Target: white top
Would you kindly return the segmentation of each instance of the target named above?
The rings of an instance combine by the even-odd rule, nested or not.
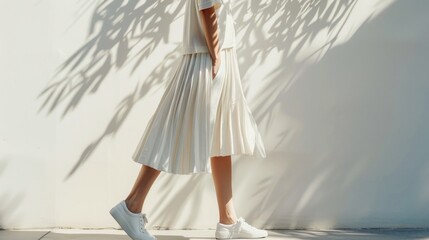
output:
[[[219,49],[221,50],[225,48],[234,47],[235,45],[235,35],[234,20],[231,11],[230,0],[187,0],[187,4],[185,14],[184,24],[182,53],[187,54],[201,52],[209,52],[205,38],[203,23],[199,11],[203,9],[215,6],[218,21],[219,43]]]

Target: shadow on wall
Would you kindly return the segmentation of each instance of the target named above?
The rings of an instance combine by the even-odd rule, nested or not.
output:
[[[349,43],[333,52],[333,48],[358,0],[330,1],[309,0],[305,1],[286,0],[282,1],[236,1],[233,8],[237,34],[241,37],[236,47],[246,95],[251,89],[246,83],[252,77],[247,77],[260,65],[270,61],[270,55],[274,52],[279,56],[270,72],[261,81],[261,93],[252,105],[257,122],[264,123],[259,125],[262,134],[271,131],[270,126],[275,117],[275,108],[300,120],[311,134],[303,136],[291,136],[287,129],[280,129],[267,147],[269,158],[258,166],[249,166],[244,158],[239,158],[236,164],[241,170],[234,172],[235,178],[254,176],[255,172],[264,170],[273,172],[255,179],[257,188],[252,187],[245,181],[238,182],[235,186],[243,198],[254,199],[255,205],[260,205],[261,210],[249,211],[248,218],[261,219],[261,225],[271,225],[267,220],[286,221],[281,227],[298,227],[305,215],[330,219],[328,224],[337,222],[336,216],[352,207],[363,192],[369,196],[365,210],[360,217],[369,217],[369,211],[379,214],[375,209],[383,199],[378,199],[376,189],[362,190],[371,181],[380,181],[378,169],[373,170],[372,179],[358,179],[376,159],[391,156],[376,150],[376,146],[369,146],[370,130],[354,139],[347,149],[336,149],[337,138],[348,140],[350,129],[354,131],[373,125],[361,117],[365,110],[344,104],[332,109],[324,109],[323,104],[332,104],[338,99],[347,98],[356,88],[344,84],[360,84],[365,93],[379,77],[394,77],[373,75],[354,78],[349,74],[358,74],[365,70],[378,72],[391,70],[391,65],[379,65],[383,70],[374,70],[373,66],[383,60],[383,43],[376,43],[369,56],[377,61],[366,61],[368,55],[358,51],[366,48],[367,35],[385,29],[391,23],[378,19],[365,23]],[[79,105],[86,95],[96,92],[114,67],[120,68],[127,64],[133,64],[131,75],[144,59],[149,58],[162,41],[168,41],[171,23],[175,21],[186,0],[178,2],[147,0],[141,5],[135,0],[126,2],[118,1],[105,1],[97,6],[93,14],[88,41],[60,66],[52,84],[42,91],[39,97],[44,99],[40,109],[46,108],[50,114],[65,99],[71,99],[63,111],[64,116]],[[91,155],[105,138],[117,132],[133,108],[134,104],[145,96],[150,88],[163,84],[166,76],[172,76],[180,54],[178,46],[136,89],[118,103],[117,110],[102,134],[86,147],[65,180],[72,176]],[[198,189],[199,176],[189,178],[189,184],[184,186],[175,198],[171,198],[176,204]],[[308,151],[317,155],[317,160],[299,152],[288,152],[291,137],[295,137],[294,142],[315,149]],[[419,14],[404,3],[396,2],[392,11],[390,6],[380,18],[397,18],[397,9],[404,7],[409,15]],[[317,41],[320,34],[328,34],[328,38],[316,49],[308,49],[307,44]],[[135,56],[128,55],[139,41],[149,41]],[[342,202],[337,210],[319,208],[334,200]],[[169,176],[162,189],[168,189],[177,176]],[[401,18],[403,26],[415,24],[414,19]],[[356,195],[343,196],[350,187],[356,187]],[[291,219],[285,219],[277,214],[291,211]],[[402,53],[392,48],[392,56],[400,58]],[[367,152],[352,149],[357,146],[367,147]],[[203,204],[194,198],[194,205],[198,208]],[[391,166],[391,173],[402,159],[397,158],[396,165]],[[178,206],[166,201],[165,208]],[[355,101],[359,101],[359,92],[354,92]],[[324,124],[332,128],[316,129]],[[361,102],[362,106],[369,103],[366,98]],[[338,190],[330,189],[337,184]],[[417,191],[417,186],[408,191]],[[329,121],[336,119],[336,125]],[[369,98],[374,100],[376,93]],[[171,221],[176,219],[169,214]],[[312,67],[311,71],[302,73]],[[172,11],[166,11],[169,6]],[[307,50],[303,55],[302,49]]]
[[[240,181],[237,185],[241,192],[242,201],[252,199],[257,209],[248,209],[250,219],[260,219],[262,225],[271,228],[301,228],[420,227],[427,227],[428,217],[429,192],[427,185],[429,174],[428,150],[429,130],[426,123],[429,118],[428,72],[426,64],[429,51],[427,44],[429,36],[428,21],[425,17],[429,7],[426,2],[417,1],[410,5],[402,1],[395,1],[375,17],[371,14],[347,42],[327,51],[320,60],[307,64],[303,61],[298,62],[288,52],[302,48],[284,49],[282,62],[274,76],[264,80],[270,88],[263,88],[263,94],[258,95],[260,104],[255,107],[258,120],[267,124],[262,132],[268,132],[274,127],[278,134],[269,138],[275,140],[268,155],[269,161],[253,167],[247,166],[244,159],[237,163],[242,171],[253,174],[257,171],[262,173],[258,180]],[[323,12],[316,9],[307,17],[317,17],[316,26],[326,22],[318,16]],[[294,39],[293,25],[285,23],[288,38]],[[275,124],[279,113],[288,116],[289,122]],[[243,49],[239,56],[247,55],[245,59],[258,59],[250,51]],[[297,9],[289,9],[295,13],[293,20],[303,15]],[[291,76],[291,71],[300,75],[294,75],[285,83],[285,76]],[[313,29],[308,32],[309,37],[318,33]],[[241,180],[247,174],[237,173]],[[292,42],[291,47],[305,42]],[[341,21],[345,21],[348,14],[344,13]],[[352,11],[354,3],[350,2],[350,9],[345,11]],[[318,4],[327,4],[324,0]]]
[[[255,225],[271,228],[300,227],[283,216],[276,216],[275,212],[284,213],[282,206],[290,206],[292,211],[298,211],[291,219],[299,219],[299,211],[308,196],[306,189],[311,192],[317,185],[300,186],[298,190],[293,186],[305,173],[300,176],[294,167],[299,169],[299,165],[289,166],[291,161],[313,161],[305,158],[304,154],[288,152],[288,143],[293,133],[287,128],[288,122],[280,123],[275,113],[279,110],[290,116],[284,99],[309,65],[320,60],[335,45],[339,35],[345,31],[344,26],[349,20],[349,16],[354,10],[357,0],[348,0],[344,1],[239,1],[234,10],[237,14],[237,31],[241,36],[240,46],[237,53],[239,60],[242,76],[247,76],[264,87],[260,90],[257,98],[253,102],[254,115],[264,139],[271,140],[271,146],[267,145],[267,159],[253,165],[249,167],[246,157],[239,158],[236,164],[234,176],[243,181],[236,181],[237,197],[243,197],[236,202],[252,200],[258,208],[250,209],[243,209],[249,219],[256,219]],[[260,65],[268,64],[274,65],[269,72],[259,75],[252,72]],[[298,201],[287,202],[293,193],[289,191],[296,191]],[[242,81],[246,96],[250,93],[251,86]],[[300,102],[300,107],[306,109],[305,102]],[[316,41],[323,41],[319,44],[309,47]],[[277,125],[285,126],[273,129],[277,120]],[[310,179],[318,179],[314,174]],[[259,173],[256,178],[252,173]],[[325,36],[320,40],[320,34]],[[273,52],[276,58],[272,60]],[[312,92],[313,87],[307,89]]]
[[[63,111],[63,117],[79,104],[87,94],[95,93],[109,74],[115,67],[120,68],[127,64],[134,64],[130,75],[136,69],[141,67],[140,63],[152,53],[162,40],[168,41],[171,25],[177,18],[186,0],[181,0],[173,11],[167,11],[174,3],[166,1],[149,0],[138,6],[139,1],[134,0],[125,3],[121,1],[106,1],[96,6],[89,28],[88,41],[62,64],[53,78],[54,82],[41,92],[39,96],[43,101],[40,110],[47,108],[49,113],[56,109],[61,102],[71,98]],[[239,55],[240,59],[248,59],[240,70],[245,73],[250,69],[243,67],[252,65],[252,59],[259,57],[263,63],[267,59],[265,54],[274,49],[282,52],[290,48],[293,43],[298,45],[297,49],[327,26],[334,26],[341,23],[351,9],[355,0],[347,0],[340,3],[329,4],[318,1],[287,1],[259,2],[241,1],[234,8],[237,32],[244,31],[244,39],[251,39],[252,34],[256,36],[254,43],[243,41],[238,43]],[[174,70],[175,63],[180,56],[179,45],[144,81],[140,87],[121,101],[117,107],[117,112],[106,127],[106,131],[83,151],[80,158],[67,177],[71,176],[90,156],[104,138],[117,131],[131,110],[135,102],[143,98],[150,88],[163,82],[163,77]],[[276,71],[286,71],[287,59],[293,59],[294,52],[285,54],[285,58]],[[128,53],[141,41],[149,42],[143,48],[138,50],[136,55],[130,57]],[[274,19],[269,32],[262,34],[261,29],[269,19]],[[310,22],[316,14],[324,11],[317,24]],[[259,115],[267,113],[270,108],[270,104],[266,104]],[[337,17],[329,17],[335,11]],[[250,12],[254,17],[248,20]],[[303,32],[297,33],[298,29]]]
[[[141,67],[140,63],[151,55],[163,40],[167,41],[171,30],[170,26],[182,9],[186,0],[181,0],[172,11],[166,11],[174,3],[166,1],[149,0],[140,5],[138,0],[124,2],[120,1],[105,1],[96,6],[90,23],[88,41],[64,62],[53,77],[53,82],[38,95],[43,101],[40,110],[45,109],[50,113],[55,110],[59,111],[59,105],[67,99],[66,106],[62,111],[63,117],[79,105],[87,95],[97,92],[103,82],[115,67],[119,69],[127,64],[133,64],[132,72]],[[341,24],[346,20],[348,13],[352,10],[355,0],[348,0],[330,4],[323,1],[237,1],[234,7],[234,17],[237,23],[236,28],[238,34],[243,34],[242,41],[237,44],[241,70],[245,75],[254,64],[253,59],[259,59],[262,63],[268,60],[268,53],[274,50],[285,54],[269,77],[274,80],[281,80],[284,73],[289,70],[284,66],[290,65],[297,51],[307,41],[311,41],[314,36],[323,29]],[[80,157],[65,179],[71,177],[90,157],[104,139],[110,135],[116,133],[132,109],[135,103],[144,97],[150,88],[162,84],[165,76],[171,76],[180,55],[179,45],[136,89],[118,103],[117,110],[102,134],[83,150]],[[189,179],[189,183],[183,187],[179,199],[183,199],[196,189],[194,185],[201,181],[201,175]],[[264,90],[268,95],[280,97],[286,90],[289,82],[283,81],[279,87],[274,85]],[[258,119],[270,112],[271,106],[276,103],[272,101],[256,106],[259,110],[254,113]],[[142,49],[138,49],[137,54],[133,56],[128,55],[140,41],[148,42]],[[168,176],[166,183],[161,189],[168,189],[167,185],[177,176]],[[269,25],[270,30],[265,33],[261,30]],[[290,51],[292,45],[296,46],[294,51]],[[312,22],[316,15],[319,21]],[[165,206],[175,206],[166,202]],[[170,215],[170,219],[176,219]]]
[[[162,41],[168,42],[171,23],[176,20],[181,10],[180,6],[169,12],[174,2],[166,1],[148,0],[143,2],[136,0],[130,1],[104,1],[96,6],[90,23],[88,41],[81,47],[60,66],[53,77],[53,82],[39,94],[38,98],[43,98],[43,102],[39,111],[46,108],[49,114],[58,108],[60,103],[67,101],[62,117],[78,106],[87,95],[96,93],[106,78],[115,68],[119,69],[128,64],[133,66],[130,75],[137,69],[142,67],[141,62],[152,54]],[[106,137],[117,132],[137,101],[143,98],[151,88],[162,83],[165,77],[170,75],[180,55],[178,46],[176,50],[168,55],[155,69],[136,89],[118,103],[117,110],[102,134],[83,150],[80,157],[65,179],[69,178],[92,154]],[[135,46],[142,46],[141,42],[144,42],[143,48],[135,50]],[[185,0],[181,0],[179,6],[184,5]],[[136,52],[135,56],[130,56],[129,52]]]
[[[238,49],[238,54],[242,75],[245,76],[252,67],[271,62],[270,56],[271,52],[278,52],[281,57],[276,60],[275,66],[265,79],[257,79],[261,81],[272,81],[264,84],[263,95],[257,102],[261,103],[253,107],[259,111],[255,112],[257,120],[262,121],[261,116],[270,116],[273,105],[279,102],[279,98],[286,92],[303,68],[306,61],[315,56],[321,56],[333,46],[339,34],[343,31],[343,27],[354,8],[357,0],[331,1],[296,1],[289,0],[285,1],[239,1],[234,10],[238,15],[236,19],[237,31],[242,36]],[[321,33],[330,37],[317,49],[309,51],[305,54],[299,53],[307,48],[316,38]]]

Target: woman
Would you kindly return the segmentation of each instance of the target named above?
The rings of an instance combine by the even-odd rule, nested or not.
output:
[[[253,227],[242,218],[237,218],[232,199],[231,155],[245,154],[265,158],[265,149],[252,114],[243,93],[235,49],[235,36],[234,23],[231,12],[230,2],[226,0],[187,0],[184,23],[182,58],[173,78],[168,85],[157,109],[148,124],[132,157],[134,161],[143,164],[132,190],[127,197],[111,209],[110,213],[128,235],[135,240],[157,239],[145,229],[147,221],[146,214],[142,213],[144,201],[152,185],[161,171],[175,174],[212,173],[219,210],[219,219],[214,237],[221,239],[234,238],[259,238],[267,236],[267,232]]]

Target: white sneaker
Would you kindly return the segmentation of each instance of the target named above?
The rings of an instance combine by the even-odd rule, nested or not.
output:
[[[236,223],[228,225],[224,224],[218,222],[215,234],[216,239],[224,239],[245,238],[260,238],[267,237],[268,235],[267,231],[255,228],[247,223],[244,218],[240,217]]]
[[[125,200],[121,201],[109,211],[109,212],[131,239],[136,240],[156,240],[156,238],[147,231],[145,227],[148,221],[145,214],[141,213],[134,213],[129,210],[126,205]]]

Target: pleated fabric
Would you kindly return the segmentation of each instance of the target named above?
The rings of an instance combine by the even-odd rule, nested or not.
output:
[[[201,52],[189,54],[183,54],[174,76],[170,81],[155,112],[150,119],[132,156],[134,161],[162,171],[176,174],[211,173],[210,156],[223,156],[244,154],[261,158],[266,158],[264,145],[256,123],[243,93],[235,47],[221,49],[221,65],[215,77],[212,79],[212,61],[208,52]]]

